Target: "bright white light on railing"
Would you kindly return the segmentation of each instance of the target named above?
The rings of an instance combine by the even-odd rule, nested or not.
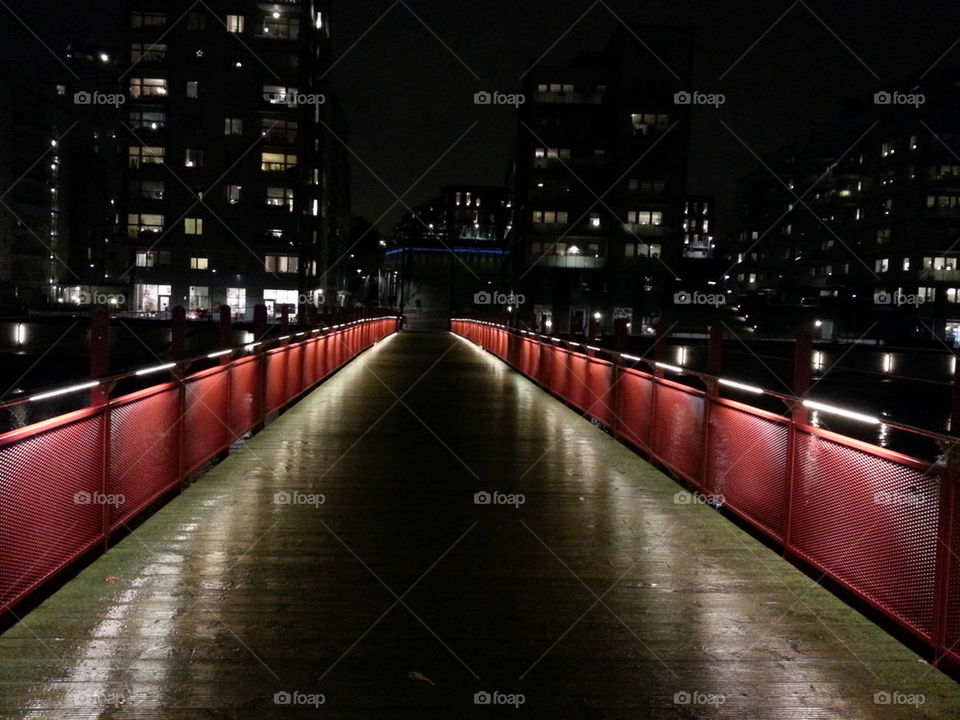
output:
[[[601,348],[596,347],[588,345],[585,345],[586,349],[594,351],[601,351]]]
[[[282,341],[283,340],[288,340],[292,336],[286,335],[278,338],[278,340]]]
[[[176,363],[168,363],[160,365],[151,367],[138,370],[135,373],[136,376],[140,376],[164,371],[172,368],[176,366]]]
[[[873,424],[881,424],[882,422],[879,418],[847,410],[833,406],[809,400],[804,400],[803,405],[808,408],[862,422]]]
[[[676,350],[676,359],[678,365],[683,366],[686,364],[687,356],[687,348],[684,346],[678,346]]]
[[[763,394],[764,390],[759,387],[746,384],[726,379],[720,377],[719,382],[720,384],[755,394]]]
[[[306,332],[299,332],[295,334],[295,337],[300,337],[306,335]]]
[[[684,372],[683,368],[659,362],[656,362],[655,365],[660,368],[673,372],[682,374]]]
[[[824,366],[824,356],[822,351],[815,351],[812,356],[812,361],[813,369],[817,371],[822,371]]]
[[[230,354],[232,351],[232,349],[225,350],[219,351],[208,354],[206,357],[212,359],[212,358],[221,357]]]
[[[15,341],[17,345],[23,345],[26,341],[26,326],[22,323],[18,323],[15,328]]]
[[[636,362],[638,362],[642,361],[642,358],[635,356],[627,354],[621,353],[620,356],[625,359]]]
[[[247,352],[251,351],[258,346],[262,344],[261,342],[256,342],[254,343],[246,344],[245,349]]]
[[[40,394],[29,397],[29,401],[37,401],[74,392],[96,387],[100,384],[98,380],[72,386]]]
[[[883,371],[887,373],[893,372],[894,366],[894,355],[891,353],[885,353],[883,357]]]

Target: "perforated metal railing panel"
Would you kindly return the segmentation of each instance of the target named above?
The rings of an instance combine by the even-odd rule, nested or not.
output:
[[[816,435],[800,433],[791,526],[791,547],[842,583],[897,617],[929,639],[931,631],[937,534],[939,482],[936,477],[868,452]]]
[[[97,494],[103,492],[101,455],[104,421],[101,413],[47,430],[42,430],[19,441],[0,446],[0,606],[14,602],[29,592],[46,578],[102,539],[104,504],[97,500]]]
[[[662,461],[677,473],[698,486],[701,482],[701,469],[703,453],[703,425],[704,403],[702,395],[665,384],[661,380],[658,384],[655,408],[654,429],[654,451]]]
[[[687,389],[635,369],[622,367],[610,393],[615,437],[654,457],[668,469],[706,491],[722,495],[725,506],[922,639],[934,645],[935,657],[948,655],[960,663],[960,487],[942,491],[939,471],[915,460],[833,434],[796,429],[791,420],[732,402],[709,398],[703,391]],[[527,338],[539,345],[539,362],[535,365],[524,358],[532,353],[525,347],[519,354],[519,369],[573,406],[599,418],[607,412],[590,410],[585,388],[593,399],[605,385],[583,353]],[[474,340],[502,358],[507,329],[463,320],[454,324],[454,331]],[[943,640],[933,638],[938,542],[946,558],[940,565]],[[939,523],[939,502],[949,503],[950,522]],[[704,414],[710,412],[709,446],[705,448]],[[796,433],[796,451],[790,455],[790,432]]]
[[[708,491],[722,496],[724,505],[752,522],[760,525],[776,539],[783,540],[787,495],[787,457],[789,441],[789,427],[786,421],[780,422],[722,404],[715,404],[711,410]]]
[[[228,375],[225,369],[197,379],[189,380],[185,387],[184,425],[183,432],[184,472],[190,473],[211,460],[230,443],[228,419]]]
[[[231,440],[235,439],[247,432],[257,423],[259,414],[258,399],[259,376],[262,358],[257,355],[251,358],[236,362],[231,369],[230,418],[229,423]]]
[[[617,429],[618,437],[635,447],[645,452],[650,452],[652,425],[651,407],[653,384],[653,379],[651,375],[633,370],[622,369],[616,393],[618,418]]]
[[[111,529],[115,529],[132,518],[160,494],[178,485],[180,477],[179,458],[179,422],[180,388],[174,385],[160,392],[113,406],[110,410],[110,472],[108,485],[111,493],[122,497],[123,503],[107,505],[111,510]]]

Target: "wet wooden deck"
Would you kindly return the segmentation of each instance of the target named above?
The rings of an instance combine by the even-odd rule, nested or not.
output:
[[[708,507],[674,503],[679,486],[574,413],[466,341],[441,332],[399,334],[361,356],[179,496],[0,637],[0,718],[469,718],[496,717],[816,719],[948,718],[960,716],[960,686]],[[524,504],[475,504],[475,493],[497,491],[503,498]]]

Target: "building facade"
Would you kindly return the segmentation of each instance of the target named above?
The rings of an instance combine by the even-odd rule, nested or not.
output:
[[[729,286],[742,303],[773,332],[826,328],[837,334],[909,341],[923,338],[960,344],[960,172],[960,102],[955,91],[960,82],[960,69],[938,69],[921,78],[908,78],[878,90],[875,96],[848,103],[844,114],[827,130],[764,158],[765,165],[740,184],[741,224],[732,244]]]
[[[516,216],[515,255],[516,287],[529,305],[523,309],[539,318],[549,317],[556,332],[583,332],[592,317],[607,327],[613,318],[626,318],[634,332],[664,312],[683,258],[690,106],[677,101],[677,94],[689,90],[692,68],[693,34],[687,27],[637,26],[616,31],[603,51],[583,54],[566,66],[537,65],[526,75],[524,91],[527,101],[520,109],[514,196]]]

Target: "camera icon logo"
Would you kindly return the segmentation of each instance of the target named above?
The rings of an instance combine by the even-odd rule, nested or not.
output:
[[[877,91],[874,95],[873,99],[875,104],[880,105],[887,105],[891,104],[893,98],[891,93],[887,91]]]
[[[487,291],[480,291],[474,294],[474,303],[480,305],[488,305],[492,303],[492,295]]]
[[[692,701],[692,697],[690,693],[686,691],[680,691],[675,694],[673,699],[675,704],[682,705],[689,705]]]
[[[473,95],[474,104],[481,105],[487,105],[491,104],[493,99],[491,93],[487,91],[479,91]]]
[[[680,305],[687,305],[692,303],[692,297],[690,293],[683,291],[679,291],[674,294],[674,303]]]
[[[80,491],[74,494],[74,503],[78,505],[86,505],[91,504],[92,498],[91,494],[86,491]]]
[[[879,291],[874,293],[874,303],[880,305],[888,305],[892,304],[892,294],[888,292],[884,291]]]
[[[279,491],[274,494],[273,499],[274,504],[281,505],[288,505],[291,503],[292,499],[291,493],[284,491]]]
[[[673,499],[674,504],[688,505],[692,503],[693,499],[693,495],[691,493],[681,490],[674,494]]]
[[[74,93],[73,100],[75,104],[82,105],[88,105],[92,103],[92,94],[87,91],[79,91]]]
[[[473,702],[477,705],[488,705],[492,703],[492,696],[489,692],[485,691],[481,691],[474,694]]]
[[[678,105],[690,105],[692,102],[692,96],[690,92],[684,91],[679,91],[674,94],[674,103]]]
[[[276,692],[273,699],[275,705],[290,705],[293,699],[291,693],[284,691]]]
[[[892,698],[890,692],[886,691],[879,691],[874,694],[874,703],[882,705],[888,705],[892,703]]]
[[[479,505],[488,505],[492,503],[492,496],[490,492],[485,491],[481,491],[474,494],[474,504]]]

